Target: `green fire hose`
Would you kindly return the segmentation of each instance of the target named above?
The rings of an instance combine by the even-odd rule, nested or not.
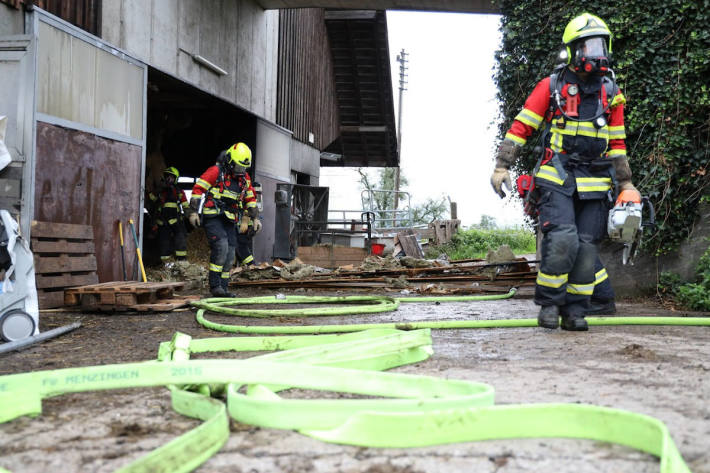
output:
[[[570,404],[493,405],[493,388],[482,383],[379,371],[424,360],[432,353],[430,331],[417,328],[427,324],[436,328],[454,328],[536,326],[536,319],[479,320],[303,327],[238,327],[240,331],[267,329],[283,333],[298,333],[300,328],[315,332],[358,332],[335,335],[218,338],[195,340],[181,333],[159,347],[158,361],[34,372],[0,377],[0,422],[7,422],[20,416],[41,414],[41,399],[72,392],[151,386],[169,386],[174,410],[204,423],[118,471],[124,472],[167,471],[192,471],[222,447],[229,434],[229,415],[237,421],[263,427],[291,429],[324,441],[370,447],[411,447],[494,439],[560,437],[589,439],[621,444],[659,457],[661,473],[690,473],[665,425],[655,418],[626,411],[590,405]],[[208,299],[192,304],[198,308],[198,321],[206,326],[229,327],[204,320],[204,311],[261,317],[284,315],[283,311],[255,311],[225,307],[234,304],[297,304],[344,303],[347,307],[308,309],[288,309],[291,316],[334,315],[381,312],[396,309],[399,302],[425,302],[359,295],[356,299],[292,296],[280,298]],[[626,323],[649,324],[710,325],[710,318],[601,317],[588,319],[591,325]],[[376,399],[293,399],[279,397],[278,391],[292,388],[356,394]],[[277,350],[281,351],[244,360],[189,360],[191,354],[224,351]],[[490,296],[466,296],[465,300],[482,300]],[[211,396],[226,396],[226,404]],[[399,326],[410,331],[392,330],[391,326]],[[445,302],[451,298],[426,298]],[[376,330],[358,331],[376,325]]]
[[[227,315],[264,318],[269,317],[292,316],[296,317],[349,315],[356,314],[383,312],[395,310],[401,302],[409,303],[420,302],[449,302],[498,300],[512,297],[516,291],[513,287],[508,293],[501,295],[391,298],[383,296],[343,296],[339,297],[285,296],[278,297],[268,296],[249,298],[210,298],[192,302],[192,306],[198,309],[196,315],[197,322],[207,328],[223,332],[253,334],[311,334],[342,333],[385,328],[403,330],[428,329],[467,329],[490,328],[538,327],[537,318],[513,319],[496,319],[405,322],[293,326],[265,326],[221,324],[207,320],[204,315],[206,311]],[[664,325],[687,326],[710,326],[710,317],[666,317],[644,316],[620,317],[585,317],[590,326],[623,325]],[[340,307],[332,307],[289,309],[239,309],[228,306],[235,305],[274,304],[334,304],[346,304]],[[360,305],[366,302],[371,302],[366,305]]]
[[[5,422],[23,415],[36,415],[41,413],[41,399],[70,392],[165,385],[170,386],[174,408],[182,414],[203,420],[203,424],[120,470],[124,472],[165,471],[190,471],[202,463],[222,446],[229,434],[227,412],[237,421],[264,427],[294,429],[323,441],[374,447],[409,447],[493,439],[552,437],[583,438],[625,445],[660,457],[660,473],[689,473],[688,469],[663,423],[654,418],[621,410],[578,404],[493,405],[493,388],[483,383],[376,371],[423,360],[431,354],[431,338],[428,330],[406,332],[381,330],[336,336],[244,338],[192,340],[187,335],[177,334],[170,343],[161,345],[158,361],[34,372],[0,377],[0,421]],[[223,350],[260,350],[287,347],[286,351],[243,360],[189,360],[190,353]],[[374,396],[385,399],[283,399],[275,393],[291,387]],[[216,399],[176,387],[185,385],[198,390],[206,384],[216,391],[226,384],[227,406]],[[241,384],[249,387],[244,395],[238,392]]]

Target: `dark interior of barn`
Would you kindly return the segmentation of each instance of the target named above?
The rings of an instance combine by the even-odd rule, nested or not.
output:
[[[147,136],[145,181],[146,193],[159,184],[163,169],[170,166],[177,168],[181,178],[178,186],[189,193],[195,181],[207,168],[215,163],[220,152],[239,141],[246,143],[252,149],[253,157],[251,175],[256,161],[256,118],[235,105],[220,99],[183,81],[150,67],[148,75],[147,106]],[[156,238],[151,238],[151,226],[147,220],[144,225],[144,257],[146,265],[159,264]]]

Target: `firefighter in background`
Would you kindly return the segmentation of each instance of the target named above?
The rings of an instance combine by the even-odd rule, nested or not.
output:
[[[202,223],[210,246],[209,284],[211,295],[218,297],[237,297],[227,290],[230,279],[230,270],[234,261],[237,242],[236,226],[242,209],[251,219],[256,219],[258,215],[256,200],[247,169],[251,166],[252,154],[250,148],[240,141],[221,153],[215,165],[210,167],[202,174],[193,188],[190,203],[191,212],[189,218],[191,224],[196,227]],[[205,199],[201,206],[203,195]]]
[[[262,224],[260,218],[252,218],[243,212],[240,222],[237,238],[237,258],[240,265],[245,266],[252,264],[254,260],[253,255],[253,237],[262,230]],[[252,185],[257,202],[257,207],[260,214],[263,210],[262,195],[262,189],[260,183],[254,181]]]
[[[556,329],[562,316],[562,328],[566,330],[588,330],[585,316],[595,284],[595,265],[598,258],[598,245],[606,233],[606,216],[613,201],[612,194],[616,186],[617,202],[641,202],[641,196],[632,183],[632,176],[626,155],[624,117],[624,97],[617,85],[610,67],[611,33],[604,21],[587,12],[570,21],[564,30],[563,39],[567,64],[539,82],[525,103],[523,110],[518,114],[500,146],[491,183],[497,193],[504,198],[503,184],[511,188],[509,169],[520,154],[521,148],[534,131],[543,125],[545,151],[534,171],[534,193],[539,213],[539,223],[543,236],[541,244],[541,262],[536,282],[535,303],[541,306],[537,324],[548,329]]]
[[[176,186],[180,172],[174,167],[168,167],[163,172],[160,185],[158,189],[148,194],[151,209],[150,213],[155,219],[161,261],[166,264],[173,255],[178,260],[185,260],[187,255],[186,232],[183,216],[188,208],[188,202],[184,191]]]

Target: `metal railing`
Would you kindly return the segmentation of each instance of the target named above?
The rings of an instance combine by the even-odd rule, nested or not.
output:
[[[375,224],[375,228],[385,228],[390,229],[407,228],[412,226],[413,219],[411,207],[411,197],[409,193],[405,191],[399,191],[379,189],[365,189],[361,193],[362,210],[374,213],[376,217]],[[395,202],[399,202],[401,196],[405,196],[407,205],[403,208],[386,208],[382,209],[375,207],[379,197],[379,201],[392,202],[393,207]]]
[[[294,233],[297,237],[297,242],[303,234],[310,234],[317,243],[321,243],[321,236],[327,234],[331,236],[330,243],[334,243],[336,234],[366,234],[366,248],[370,248],[374,218],[374,213],[366,211],[360,212],[359,219],[350,219],[319,221],[295,221]],[[342,229],[336,226],[343,225]],[[322,229],[325,225],[325,230]]]

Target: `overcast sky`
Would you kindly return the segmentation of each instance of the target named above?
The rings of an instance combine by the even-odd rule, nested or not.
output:
[[[496,126],[493,122],[497,114],[496,89],[493,79],[494,53],[500,44],[499,15],[486,15],[388,11],[387,15],[395,115],[398,110],[399,64],[395,58],[403,48],[409,55],[408,85],[403,100],[401,171],[409,180],[408,191],[412,194],[413,206],[430,198],[448,196],[458,204],[458,215],[464,226],[479,223],[482,214],[494,216],[499,225],[512,226],[522,224],[523,215],[520,204],[509,199],[502,200],[493,192],[489,181],[494,166]],[[354,168],[321,168],[320,185],[330,187],[330,210],[360,209],[359,176]]]

